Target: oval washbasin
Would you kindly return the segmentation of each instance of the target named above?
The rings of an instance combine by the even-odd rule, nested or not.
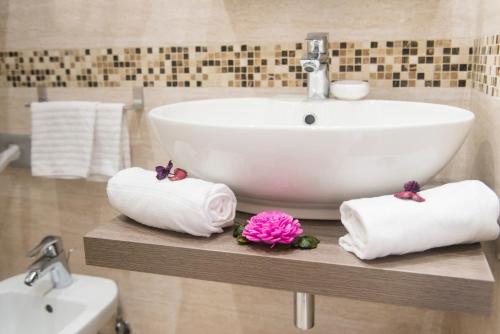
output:
[[[414,179],[424,184],[440,171],[460,148],[474,120],[474,115],[469,111],[452,106],[424,103],[380,100],[344,101],[333,100],[309,101],[295,97],[277,98],[241,98],[205,100],[177,103],[155,108],[148,115],[162,146],[176,165],[187,170],[190,176],[227,184],[238,196],[238,210],[255,213],[268,209],[279,209],[301,218],[328,219],[338,218],[338,207],[343,200],[393,193],[401,189],[404,182]]]

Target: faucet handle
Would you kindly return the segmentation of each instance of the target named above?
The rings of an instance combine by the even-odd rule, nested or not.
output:
[[[56,236],[52,236],[50,235],[45,237],[41,240],[39,244],[29,251],[27,255],[29,257],[34,257],[41,253],[50,257],[55,257],[60,254],[63,250],[63,246],[61,237]]]
[[[328,52],[328,38],[329,34],[326,32],[311,32],[313,33],[308,33],[306,37],[307,51],[309,53],[319,54],[323,54]]]

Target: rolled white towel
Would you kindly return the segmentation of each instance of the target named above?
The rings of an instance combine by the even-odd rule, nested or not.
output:
[[[447,184],[418,193],[427,201],[419,202],[398,199],[391,195],[372,198],[357,199],[344,202],[340,207],[341,221],[349,233],[339,239],[340,246],[362,259],[372,259],[393,254],[402,254],[427,250],[432,248],[464,243],[471,243],[496,239],[499,234],[499,227],[497,221],[499,214],[499,200],[495,193],[483,183],[479,181],[470,180]]]
[[[122,170],[115,175],[108,181],[107,190],[109,201],[113,207],[122,213],[140,223],[159,228],[188,233],[192,235],[209,237],[212,233],[221,233],[224,227],[232,225],[234,221],[236,205],[236,199],[234,193],[224,184],[213,183],[193,178],[188,178],[179,181],[157,180],[155,172],[135,167]]]

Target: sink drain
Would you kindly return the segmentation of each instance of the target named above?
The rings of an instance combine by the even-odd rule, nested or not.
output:
[[[47,304],[45,307],[45,309],[48,313],[52,313],[53,311],[53,307],[51,305]]]
[[[307,125],[311,125],[315,123],[316,121],[316,116],[312,114],[307,114],[306,116],[305,114],[304,121]]]

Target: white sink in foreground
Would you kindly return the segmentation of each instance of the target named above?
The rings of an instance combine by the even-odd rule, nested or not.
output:
[[[452,106],[413,102],[376,100],[346,101],[333,100],[307,101],[302,97],[281,98],[236,98],[205,100],[178,103],[155,108],[148,114],[162,146],[173,160],[176,167],[185,168],[191,176],[228,185],[238,196],[238,210],[253,213],[268,209],[283,210],[299,218],[330,219],[338,218],[338,208],[343,200],[387,194],[400,190],[405,182],[412,180],[425,184],[442,169],[464,142],[475,116],[469,111]],[[308,126],[304,120],[307,115],[314,115],[315,123]]]
[[[29,287],[24,284],[24,274],[12,277],[0,282],[0,334],[96,334],[116,312],[118,291],[115,283],[111,280],[103,278],[73,274],[73,282],[69,287],[61,289],[52,289],[50,274],[36,282],[33,287]]]

